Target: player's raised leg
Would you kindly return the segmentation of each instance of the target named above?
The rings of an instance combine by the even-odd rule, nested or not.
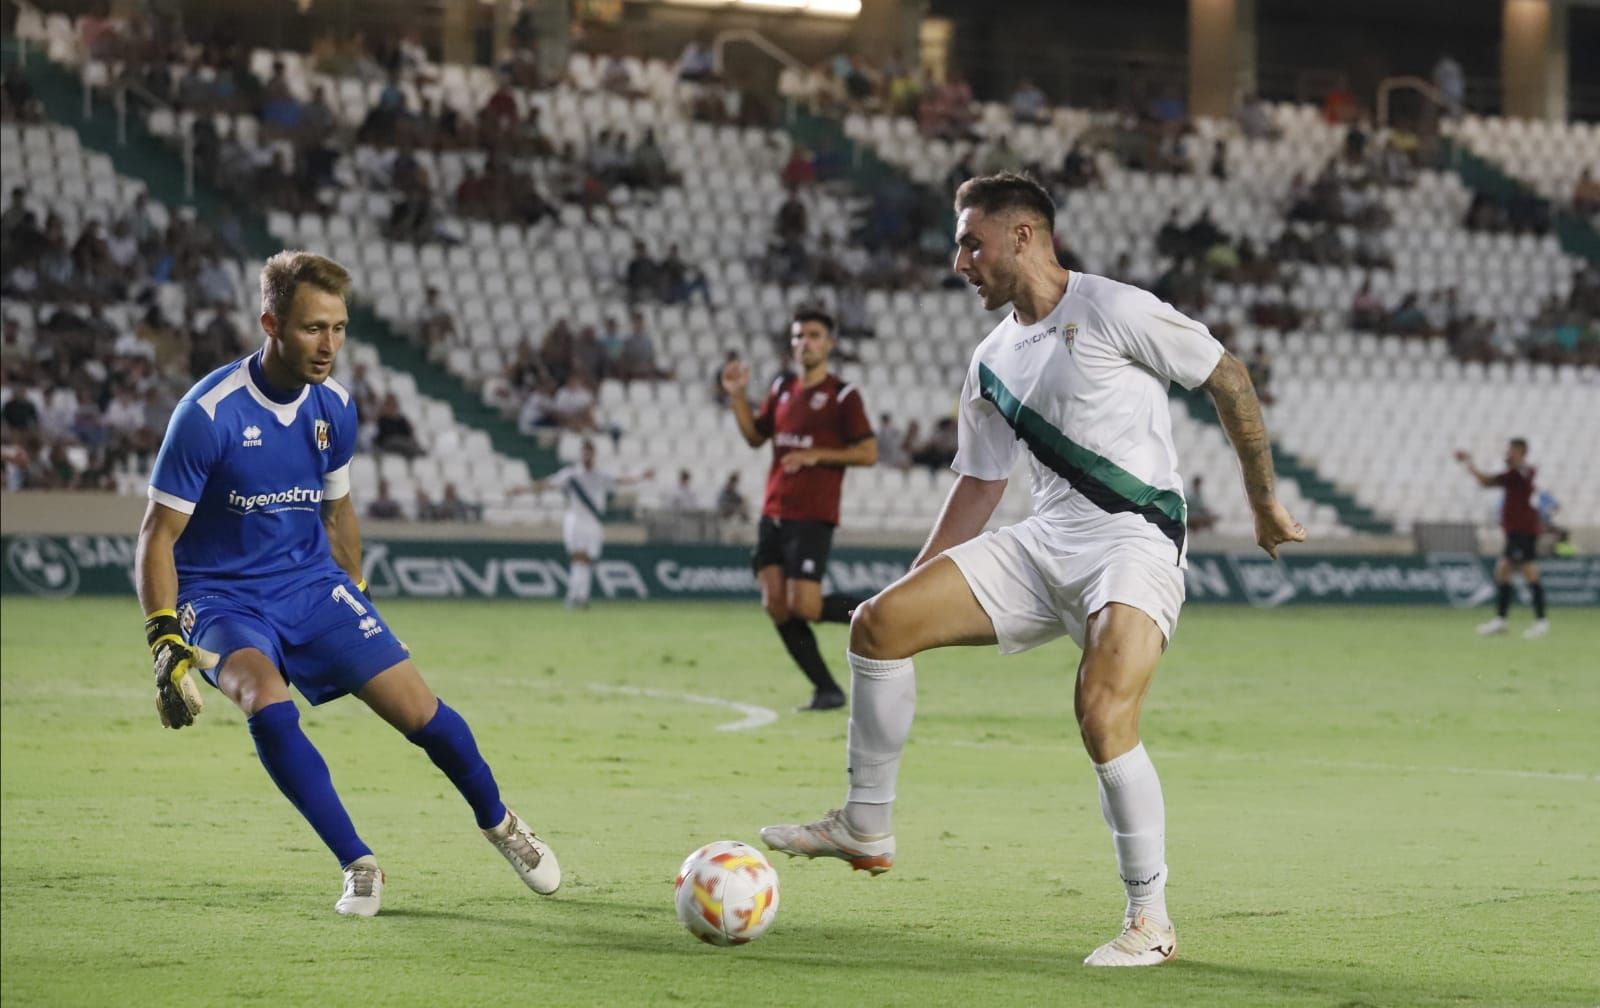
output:
[[[994,628],[955,562],[941,556],[919,567],[858,608],[852,621],[849,660],[852,672],[848,740],[849,790],[845,806],[810,824],[766,826],[760,834],[769,847],[795,856],[835,857],[876,875],[893,866],[895,850],[891,814],[902,751],[908,738],[915,707],[915,677],[912,656],[927,649],[954,644],[994,644]]]
[[[1075,694],[1075,708],[1081,735],[1098,777],[1101,808],[1112,837],[1127,900],[1122,933],[1084,959],[1091,966],[1136,966],[1161,964],[1175,955],[1176,935],[1166,908],[1165,818],[1160,779],[1138,735],[1140,712],[1165,644],[1165,635],[1153,619],[1136,607],[1113,602],[1091,615],[1086,630],[1084,652],[1079,665]]]
[[[289,696],[287,683],[271,659],[259,649],[246,647],[231,651],[216,674],[217,687],[244,712],[259,759],[276,785],[307,821],[338,860],[344,875],[344,888],[335,908],[338,913],[371,917],[379,911],[384,879],[370,848],[360,838],[333,785],[328,765],[301,729],[298,709]]]
[[[561,874],[557,859],[549,847],[533,830],[501,801],[498,785],[465,720],[431,691],[413,662],[406,660],[370,679],[357,694],[366,704],[422,750],[456,787],[471,808],[482,833],[504,856],[529,888],[540,894],[551,894],[560,886]]]

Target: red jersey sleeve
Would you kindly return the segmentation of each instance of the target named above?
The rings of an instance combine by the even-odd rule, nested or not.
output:
[[[843,442],[847,445],[852,445],[874,436],[874,432],[861,393],[855,385],[846,385],[840,395],[840,423]]]

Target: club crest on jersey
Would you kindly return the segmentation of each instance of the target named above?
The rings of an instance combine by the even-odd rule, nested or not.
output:
[[[186,603],[177,611],[181,630],[186,637],[192,633],[196,618],[196,612],[192,603]]]
[[[810,408],[813,410],[819,410],[823,408],[828,400],[828,393],[825,391],[817,391],[812,394],[810,401]]]
[[[327,451],[331,448],[330,425],[326,420],[319,419],[314,421],[314,428],[317,447],[322,451]]]
[[[1065,325],[1062,332],[1062,335],[1066,345],[1070,352],[1074,346],[1079,327],[1077,323],[1073,322]]]
[[[262,446],[262,433],[260,428],[255,425],[249,425],[243,429],[242,433],[243,437],[241,444],[246,447],[257,447]]]

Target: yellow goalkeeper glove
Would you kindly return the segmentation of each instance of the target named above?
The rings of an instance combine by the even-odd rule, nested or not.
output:
[[[180,625],[174,610],[159,610],[148,615],[145,622],[147,640],[152,652],[157,693],[156,705],[163,726],[178,729],[191,724],[203,708],[201,694],[192,672],[204,665],[208,653],[192,647],[183,640]]]

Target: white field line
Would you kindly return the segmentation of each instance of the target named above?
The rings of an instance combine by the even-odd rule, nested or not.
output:
[[[1592,783],[1600,783],[1600,771],[1549,771],[1413,764],[1284,756],[1268,753],[1197,752],[1177,750],[1156,749],[1151,756],[1158,761],[1164,758],[1204,760],[1223,762],[1273,762],[1330,769],[1379,771],[1389,773],[1435,774]],[[936,740],[921,743],[947,747],[975,749],[1012,749],[1044,752],[1083,753],[1081,746],[1071,744],[1023,743],[998,740]]]
[[[741,719],[717,725],[715,730],[727,732],[746,731],[770,724],[777,720],[777,712],[766,707],[710,696],[636,687],[590,684],[590,690],[599,693],[675,701],[727,708],[743,715]]]

